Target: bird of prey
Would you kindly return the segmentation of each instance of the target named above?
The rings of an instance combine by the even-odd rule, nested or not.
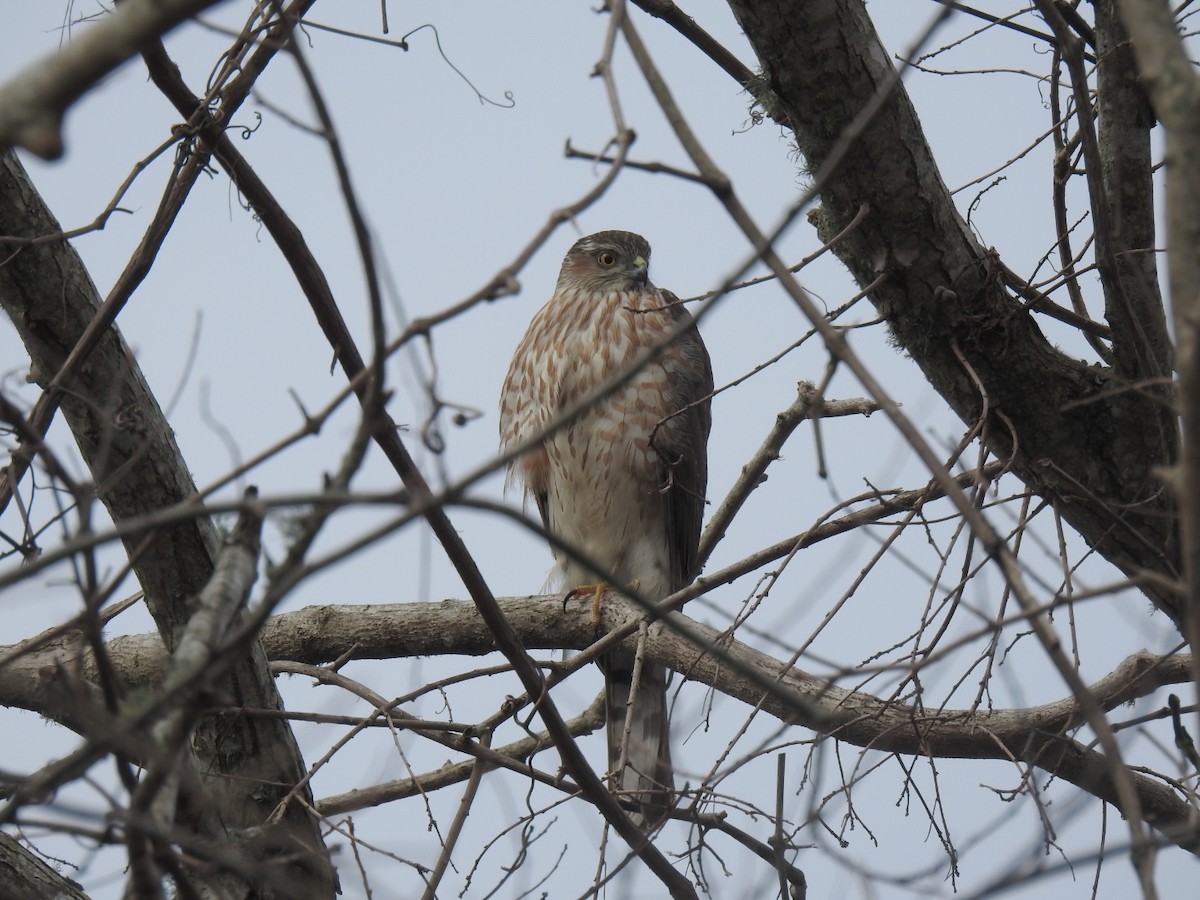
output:
[[[533,448],[510,463],[509,474],[522,480],[526,497],[533,497],[547,531],[596,565],[605,574],[602,580],[561,547],[553,547],[559,581],[567,588],[603,583],[632,586],[649,600],[661,600],[690,583],[696,575],[698,542],[704,510],[713,383],[709,356],[689,314],[673,293],[658,288],[647,278],[651,248],[643,236],[623,231],[605,231],[579,239],[566,253],[553,296],[534,317],[512,360],[503,388],[500,407],[501,446],[507,451],[537,438]],[[634,820],[645,830],[653,827],[665,817],[674,787],[669,742],[665,668],[646,661],[635,691],[633,683],[634,653],[624,650],[607,653],[600,661],[606,679],[608,760],[611,788],[632,807]],[[556,427],[563,414],[626,373],[649,350],[655,355],[618,387],[589,403],[583,412]],[[631,725],[627,746],[624,738],[627,714]]]

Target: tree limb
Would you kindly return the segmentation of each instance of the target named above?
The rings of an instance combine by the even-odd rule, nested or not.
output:
[[[997,759],[1032,764],[1109,802],[1117,802],[1108,759],[1066,736],[1085,722],[1080,704],[1072,697],[1026,709],[978,710],[928,710],[841,688],[828,679],[792,667],[702,624],[676,613],[670,618],[687,629],[688,639],[680,635],[670,620],[651,626],[645,649],[648,658],[770,714],[788,725],[805,727],[855,746],[892,753],[939,758]],[[396,605],[317,606],[273,617],[262,631],[262,643],[271,657],[319,665],[340,659],[353,647],[353,658],[374,659],[451,654],[480,655],[495,652],[495,637],[470,601]],[[588,648],[595,640],[589,598],[568,602],[566,615],[546,616],[546,608],[563,604],[559,596],[499,598],[496,603],[526,648]],[[95,677],[94,664],[76,635],[19,658],[0,671],[0,703],[34,709],[53,719],[73,698],[52,696],[54,690],[70,690],[44,684],[36,698],[28,686],[53,667],[80,664],[86,677]],[[1166,685],[1189,681],[1191,658],[1187,654],[1161,658],[1145,652],[1133,655],[1087,690],[1107,712]],[[1200,835],[1191,822],[1189,804],[1161,781],[1131,772],[1146,821],[1190,852],[1200,853]],[[156,635],[117,637],[108,642],[109,655],[122,676],[132,683],[157,677],[165,657]],[[639,607],[611,595],[603,605],[601,626],[606,632],[629,627],[641,616]],[[762,676],[756,682],[726,663],[730,656]],[[761,681],[778,683],[778,691],[764,692]]]
[[[1175,436],[1162,431],[1158,401],[1136,392],[1118,390],[1123,382],[1110,370],[1068,357],[1047,341],[1026,309],[1006,292],[992,252],[980,246],[954,206],[906,93],[896,85],[860,138],[822,183],[818,233],[824,236],[840,230],[867,201],[872,214],[833,249],[862,287],[888,275],[868,296],[889,323],[891,333],[964,422],[976,422],[980,413],[979,392],[951,349],[957,343],[991,400],[992,415],[1006,415],[1019,441],[999,419],[985,430],[987,443],[1038,493],[1054,499],[1056,508],[1095,549],[1129,575],[1148,568],[1172,580],[1179,575],[1173,499],[1154,475],[1155,467],[1170,463],[1176,456]],[[810,171],[820,171],[859,112],[894,78],[893,68],[860,0],[789,0],[768,4],[731,1],[730,5],[759,56],[773,100],[782,108]],[[1146,595],[1180,627],[1183,609],[1175,592],[1145,585]]]
[[[63,152],[61,126],[66,110],[105,76],[137,54],[147,43],[160,37],[185,20],[216,4],[219,0],[125,0],[97,22],[76,27],[81,33],[64,42],[59,50],[37,61],[0,86],[0,149],[18,145],[45,159],[57,159]]]
[[[170,428],[133,357],[113,325],[96,342],[95,348],[73,370],[58,399],[110,516],[117,522],[188,500],[196,490]],[[25,343],[34,369],[45,382],[61,370],[100,308],[96,290],[75,251],[66,242],[22,247],[0,269],[0,299]],[[254,826],[261,806],[237,785],[239,776],[275,786],[295,783],[304,771],[299,752],[286,722],[202,722],[195,737],[204,770],[238,777],[214,779],[214,790],[227,793],[226,813],[240,807],[241,813],[226,820],[231,828]],[[169,641],[188,620],[192,601],[211,576],[217,541],[210,521],[200,515],[170,528],[129,536],[125,542],[148,606]],[[0,157],[0,234],[31,237],[62,231],[11,153]],[[315,821],[296,803],[280,827],[312,852],[305,862],[289,850],[291,866],[313,865],[314,896],[333,893],[333,878]],[[281,705],[262,650],[253,647],[245,662],[233,670],[224,691],[254,706],[275,707]]]
[[[1188,634],[1194,648],[1200,640],[1200,260],[1195,249],[1200,246],[1200,158],[1195,149],[1200,146],[1200,79],[1186,50],[1168,5],[1160,0],[1120,0],[1120,16],[1133,39],[1138,65],[1156,111],[1166,130],[1166,175],[1168,264],[1177,346],[1176,366],[1179,373],[1184,441],[1177,489],[1182,500],[1182,527],[1185,549],[1186,595],[1189,599]],[[1195,678],[1200,685],[1200,663]]]

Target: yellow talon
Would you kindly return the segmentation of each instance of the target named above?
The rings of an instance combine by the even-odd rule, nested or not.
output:
[[[598,626],[600,622],[601,601],[604,591],[608,589],[608,585],[602,581],[598,583],[579,585],[569,591],[564,599],[564,608],[567,601],[586,592],[592,592],[592,621],[594,626]]]
[[[598,629],[601,621],[602,600],[604,592],[611,586],[604,582],[590,584],[585,584],[577,586],[568,592],[564,599],[564,610],[567,601],[586,592],[592,592],[592,625]],[[628,589],[637,590],[640,583],[636,578],[627,585]]]

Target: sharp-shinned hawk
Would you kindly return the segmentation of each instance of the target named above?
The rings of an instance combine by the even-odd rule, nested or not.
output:
[[[630,584],[651,601],[662,599],[690,583],[695,576],[707,478],[706,445],[711,423],[712,374],[708,354],[694,326],[664,348],[628,380],[510,464],[510,474],[522,479],[526,495],[533,497],[547,530],[600,566],[608,584]],[[608,230],[579,239],[566,254],[553,296],[534,317],[511,363],[501,397],[500,440],[506,451],[542,434],[567,410],[622,374],[647,348],[655,348],[693,319],[672,293],[655,287],[648,279],[649,244],[639,234]],[[669,744],[665,668],[644,662],[636,692],[632,690],[634,653],[618,650],[600,660],[606,678],[608,756],[615,790],[637,810],[633,818],[645,829],[657,824],[669,807],[673,781]],[[564,587],[571,588],[598,580],[591,571],[556,547],[557,572]],[[631,729],[624,768],[618,775],[626,717],[632,695]]]

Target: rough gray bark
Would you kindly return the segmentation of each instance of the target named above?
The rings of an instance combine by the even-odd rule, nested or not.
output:
[[[1194,648],[1200,640],[1200,251],[1200,121],[1200,79],[1169,6],[1164,0],[1120,0],[1119,12],[1132,37],[1138,65],[1166,134],[1166,225],[1169,248],[1168,266],[1176,337],[1182,418],[1184,423],[1184,451],[1179,483],[1185,552],[1186,594],[1190,602],[1187,634]],[[1194,671],[1200,685],[1200,661]]]
[[[1141,366],[1135,353],[1127,352],[1129,340],[1115,342],[1116,365],[1126,371],[1127,380],[1155,377],[1170,379],[1173,354],[1158,280],[1155,247],[1153,164],[1150,134],[1157,120],[1139,80],[1132,46],[1117,14],[1115,0],[1093,0],[1096,22],[1097,92],[1097,134],[1109,228],[1107,236],[1115,263],[1111,270],[1102,270],[1107,316],[1114,329],[1114,338],[1131,336],[1136,328],[1143,328],[1151,363]],[[1169,404],[1163,404],[1167,413],[1173,413]]]
[[[91,473],[96,493],[116,523],[184,501],[196,491],[167,421],[124,342],[113,327],[57,391],[57,400]],[[0,303],[17,328],[33,363],[33,377],[44,387],[50,384],[100,305],[96,290],[74,249],[61,241],[52,241],[11,249],[0,269]],[[275,720],[249,720],[233,716],[202,720],[193,734],[193,744],[212,796],[217,801],[228,837],[247,848],[246,830],[257,828],[306,771],[288,724]],[[194,600],[212,575],[217,540],[211,521],[201,516],[179,525],[156,530],[152,536],[133,535],[124,542],[164,644],[172,648],[194,609]],[[253,845],[264,861],[286,854],[286,865],[263,865],[262,897],[273,895],[265,886],[282,872],[305,883],[308,897],[333,896],[334,875],[326,857],[317,822],[301,804],[290,803],[279,824],[265,830]],[[0,234],[17,237],[51,235],[62,231],[12,153],[0,154]],[[282,707],[264,653],[256,643],[247,658],[213,690],[228,707]]]
[[[86,900],[87,895],[77,883],[59,873],[29,851],[12,835],[0,831],[0,900]]]
[[[862,287],[888,276],[868,297],[889,323],[893,337],[965,423],[975,423],[986,408],[984,439],[1032,489],[1046,497],[1096,551],[1134,578],[1154,604],[1180,626],[1183,614],[1178,596],[1167,583],[1177,581],[1180,567],[1174,504],[1154,470],[1174,463],[1179,445],[1167,386],[1169,357],[1161,298],[1145,264],[1103,267],[1116,365],[1091,365],[1060,352],[1046,339],[1028,310],[1006,290],[995,253],[979,244],[955,209],[903,85],[890,86],[894,68],[860,0],[731,0],[730,4],[758,56],[771,93],[767,109],[789,124],[810,170],[823,176],[819,220],[823,235],[840,231],[866,202],[871,210],[865,222],[833,249]],[[1109,202],[1102,179],[1096,179],[1092,208],[1117,215],[1119,222],[1105,237],[1118,251],[1152,238],[1152,222],[1131,201],[1136,185]],[[832,173],[822,171],[840,137],[873,96],[891,89],[880,110]],[[1105,69],[1105,90],[1130,90],[1131,71],[1117,62]],[[1107,172],[1144,164],[1144,152],[1134,147],[1130,157],[1108,157]],[[1146,125],[1136,120],[1109,124],[1142,134]],[[987,395],[986,407],[972,377],[978,377]],[[958,360],[956,347],[972,371]],[[1131,113],[1144,116],[1144,104]]]

